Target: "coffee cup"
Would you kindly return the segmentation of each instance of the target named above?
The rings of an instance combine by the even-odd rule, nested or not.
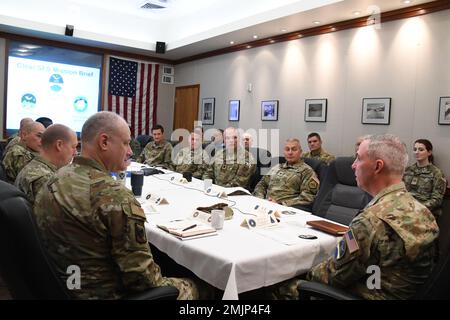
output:
[[[223,227],[225,216],[225,212],[222,210],[212,210],[211,213],[211,223],[212,227],[218,230],[222,229]]]
[[[204,189],[205,191],[209,189],[212,185],[212,179],[204,179]]]
[[[144,179],[144,172],[142,171],[132,171],[131,174],[131,182],[132,190],[133,194],[137,197],[140,197],[142,194],[142,190]]]

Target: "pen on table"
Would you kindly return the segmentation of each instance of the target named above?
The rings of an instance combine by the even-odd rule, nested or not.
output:
[[[183,232],[191,229],[196,227],[198,225],[195,224],[190,226],[189,226],[185,228],[182,230]]]

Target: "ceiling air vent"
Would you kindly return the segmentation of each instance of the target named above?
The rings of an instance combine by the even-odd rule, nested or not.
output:
[[[140,8],[145,9],[165,9],[167,6],[167,0],[158,0],[160,1],[155,0],[153,1],[147,1],[143,4],[140,7]]]

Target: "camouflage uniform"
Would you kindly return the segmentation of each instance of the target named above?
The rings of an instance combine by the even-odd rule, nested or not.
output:
[[[190,279],[166,278],[162,276],[160,268],[154,261],[147,241],[145,226],[146,217],[139,203],[128,189],[119,182],[114,180],[103,166],[93,160],[81,157],[75,157],[73,163],[60,169],[48,182],[37,196],[34,209],[38,226],[49,254],[55,264],[60,278],[65,286],[68,276],[66,272],[69,265],[78,265],[81,271],[81,289],[75,289],[70,291],[74,298],[89,299],[104,299],[119,298],[127,293],[145,290],[155,286],[172,285],[179,289],[179,299],[199,299],[199,291],[195,283]]]
[[[175,159],[173,164],[175,171],[181,173],[187,171],[192,172],[193,177],[200,179],[202,179],[203,175],[206,171],[208,167],[209,159],[206,151],[200,148],[194,151],[189,146],[180,150]]]
[[[262,198],[272,198],[273,200],[286,206],[301,205],[307,205],[312,204],[319,188],[319,181],[313,169],[301,160],[298,162],[291,165],[287,163],[277,165],[270,170],[268,174],[263,177],[256,186],[253,194],[257,197]]]
[[[130,142],[130,146],[133,152],[133,158],[136,159],[138,158],[142,150],[140,143],[137,140],[133,139]]]
[[[214,183],[224,187],[239,187],[248,188],[251,180],[256,171],[256,162],[251,154],[243,148],[239,148],[233,152],[229,152],[228,149],[219,150],[213,159],[211,164],[203,175],[203,179],[213,179]]]
[[[3,164],[7,178],[13,183],[15,180],[18,174],[37,154],[31,150],[19,143],[13,146],[5,155],[3,160]]]
[[[15,181],[15,186],[25,193],[32,204],[34,203],[35,197],[39,191],[42,187],[57,170],[56,166],[39,156],[37,156],[21,170],[17,177]]]
[[[172,167],[171,157],[173,148],[169,142],[163,142],[157,145],[153,140],[146,145],[144,149],[140,155],[137,159],[137,162],[143,163],[154,166],[158,165],[162,166],[167,169],[171,169]]]
[[[7,141],[7,145],[5,147],[3,151],[3,154],[6,154],[12,147],[20,142],[20,138],[17,134],[13,134],[15,135],[10,136]]]
[[[325,151],[325,150],[322,149],[318,152],[307,152],[302,155],[302,158],[311,158],[323,161],[324,162],[329,165],[331,161],[335,160],[335,156],[332,155]]]
[[[434,263],[435,242],[438,236],[439,230],[435,220],[430,211],[411,196],[407,191],[403,183],[399,183],[386,188],[373,198],[362,213],[353,219],[350,226],[354,238],[352,247],[343,236],[336,248],[334,256],[314,267],[308,274],[307,278],[313,281],[320,282],[345,289],[357,296],[367,299],[409,299],[427,279],[431,273]],[[274,295],[278,298],[298,298],[298,292],[296,288],[299,280],[290,280],[277,289]],[[366,282],[373,273],[368,272],[367,268],[372,265],[380,267],[380,289],[369,289]],[[357,244],[356,251],[353,245]]]
[[[419,167],[416,163],[406,168],[403,178],[407,189],[413,196],[430,210],[436,217],[441,215],[441,206],[445,192],[446,186],[446,180],[441,170],[432,164],[430,164],[424,167]]]

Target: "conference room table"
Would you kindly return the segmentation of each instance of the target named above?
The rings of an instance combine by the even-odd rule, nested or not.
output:
[[[147,218],[146,229],[148,241],[175,261],[188,269],[201,279],[224,292],[223,299],[230,300],[237,300],[240,293],[272,285],[305,273],[312,267],[329,256],[335,248],[338,238],[314,229],[305,223],[309,220],[318,220],[322,219],[304,211],[284,206],[248,195],[230,196],[223,198],[206,195],[203,181],[194,178],[188,183],[181,183],[182,174],[164,170],[165,174],[157,174],[144,177],[142,196],[137,198],[141,203]],[[191,216],[197,207],[211,206],[218,203],[226,203],[234,212],[232,219],[224,221],[223,228],[217,231],[218,235],[187,240],[181,240],[156,226],[159,224],[181,219]],[[281,221],[272,227],[250,229],[240,225],[252,212],[256,205],[279,212]],[[163,198],[169,203],[149,206],[145,196],[150,193]],[[315,235],[318,239],[302,239],[297,236],[302,234]],[[133,162],[129,170],[139,169],[141,165]],[[213,187],[228,192],[234,190],[213,185]],[[126,179],[126,186],[131,189],[130,177]]]

